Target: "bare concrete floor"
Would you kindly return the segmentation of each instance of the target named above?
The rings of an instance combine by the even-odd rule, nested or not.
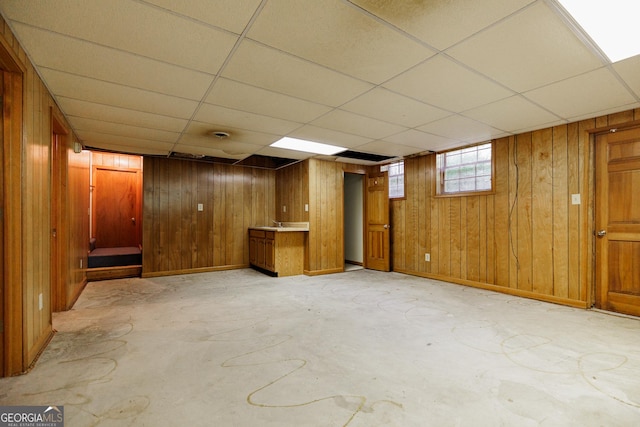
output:
[[[640,320],[569,308],[405,275],[364,270],[317,277],[271,278],[250,269],[149,279],[127,279],[90,283],[72,311],[55,315],[54,326],[58,332],[29,375],[0,379],[0,405],[65,405],[66,426],[604,426],[640,426]]]

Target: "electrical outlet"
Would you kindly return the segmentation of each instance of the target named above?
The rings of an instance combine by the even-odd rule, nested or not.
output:
[[[425,261],[430,262],[430,255],[429,253],[425,253]]]
[[[577,194],[572,194],[571,197],[572,205],[580,205],[581,203],[581,198],[579,193]]]
[[[41,292],[38,297],[39,305],[39,310],[41,311],[43,308],[43,295]]]
[[[282,212],[286,213],[287,212],[286,205],[283,205],[282,210]]]
[[[197,206],[197,210],[199,211],[203,211],[203,205],[202,203],[198,203]]]

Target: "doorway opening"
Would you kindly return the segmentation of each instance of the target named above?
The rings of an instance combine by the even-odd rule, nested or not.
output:
[[[345,271],[349,271],[364,268],[364,175],[352,173],[344,173],[344,257],[345,255],[344,267]]]
[[[90,230],[89,251],[87,277],[88,281],[141,276],[142,259],[142,157],[138,156],[97,151],[92,153],[91,159]]]

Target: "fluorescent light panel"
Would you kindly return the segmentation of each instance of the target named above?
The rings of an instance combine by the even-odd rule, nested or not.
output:
[[[320,143],[289,137],[283,137],[283,138],[270,145],[271,147],[282,148],[292,150],[325,155],[332,155],[346,150],[346,148],[327,144]]]
[[[640,54],[640,26],[638,22],[640,15],[640,2],[636,0],[609,0],[605,1],[585,0],[558,0],[558,1],[613,63]]]

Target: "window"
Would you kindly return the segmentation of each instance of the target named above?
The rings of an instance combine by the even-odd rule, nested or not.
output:
[[[483,144],[436,154],[436,161],[437,178],[436,182],[438,195],[451,195],[468,193],[489,192],[493,190],[493,166],[492,162],[493,154],[493,143],[485,143]]]
[[[381,172],[386,171],[388,172],[389,190],[389,198],[404,198],[405,187],[404,180],[404,161],[398,161],[400,162],[393,163],[386,165],[380,167]]]

